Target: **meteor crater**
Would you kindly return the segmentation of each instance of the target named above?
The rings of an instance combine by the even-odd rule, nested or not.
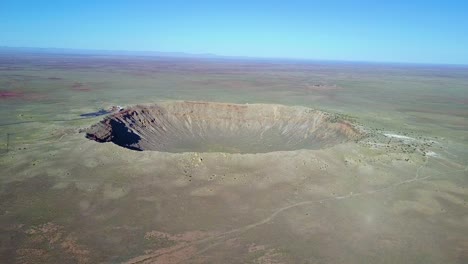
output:
[[[351,123],[343,119],[338,115],[304,107],[263,104],[237,104],[210,102],[168,102],[149,105],[139,105],[128,108],[108,116],[87,130],[86,137],[99,142],[110,142],[129,149],[141,151],[155,151],[176,153],[187,152],[261,153],[277,151],[289,151],[301,149],[321,149],[363,137],[363,133]]]

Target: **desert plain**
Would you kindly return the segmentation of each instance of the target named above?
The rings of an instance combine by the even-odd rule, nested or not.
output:
[[[0,55],[0,262],[5,263],[468,263],[468,70],[467,66],[347,62],[83,55],[5,52]]]

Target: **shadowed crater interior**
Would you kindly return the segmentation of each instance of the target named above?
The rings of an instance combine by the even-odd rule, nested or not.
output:
[[[336,115],[303,107],[291,107],[279,105],[257,104],[236,104],[201,102],[168,102],[157,104],[131,107],[111,115],[89,129],[86,134],[87,138],[100,142],[112,142],[120,146],[134,150],[148,150],[177,153],[182,152],[215,152],[238,153],[263,153],[275,151],[288,151],[300,149],[318,149],[361,138],[363,134],[350,123],[340,118]]]

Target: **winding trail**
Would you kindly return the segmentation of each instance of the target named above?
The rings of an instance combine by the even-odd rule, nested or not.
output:
[[[237,234],[237,235],[259,226],[263,225],[271,221],[280,214],[290,209],[306,205],[336,200],[343,200],[355,197],[374,194],[392,190],[402,185],[413,183],[425,180],[434,176],[429,176],[421,177],[420,172],[423,168],[427,166],[430,157],[427,156],[423,164],[417,168],[414,177],[410,179],[401,181],[382,188],[356,193],[352,193],[348,195],[332,197],[321,199],[304,201],[296,203],[276,209],[271,215],[257,222],[238,228],[234,229],[186,244],[176,248],[173,250],[160,253],[151,254],[135,258],[125,263],[130,264],[134,264],[146,262],[164,255],[173,253],[185,248],[210,242],[209,245],[184,259],[175,263],[179,263],[187,259],[198,255],[220,244],[223,240],[228,239],[230,235]],[[451,171],[454,172],[467,171],[468,166],[463,169]]]

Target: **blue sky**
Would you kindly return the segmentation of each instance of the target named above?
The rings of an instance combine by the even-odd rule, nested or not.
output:
[[[241,0],[219,1],[155,1],[135,0],[90,1],[82,0],[44,1],[0,0],[0,46],[23,47],[45,47],[91,49],[211,53],[221,55],[340,60],[407,62],[468,64],[468,1],[397,1],[296,1],[292,0],[276,1],[245,1]]]

